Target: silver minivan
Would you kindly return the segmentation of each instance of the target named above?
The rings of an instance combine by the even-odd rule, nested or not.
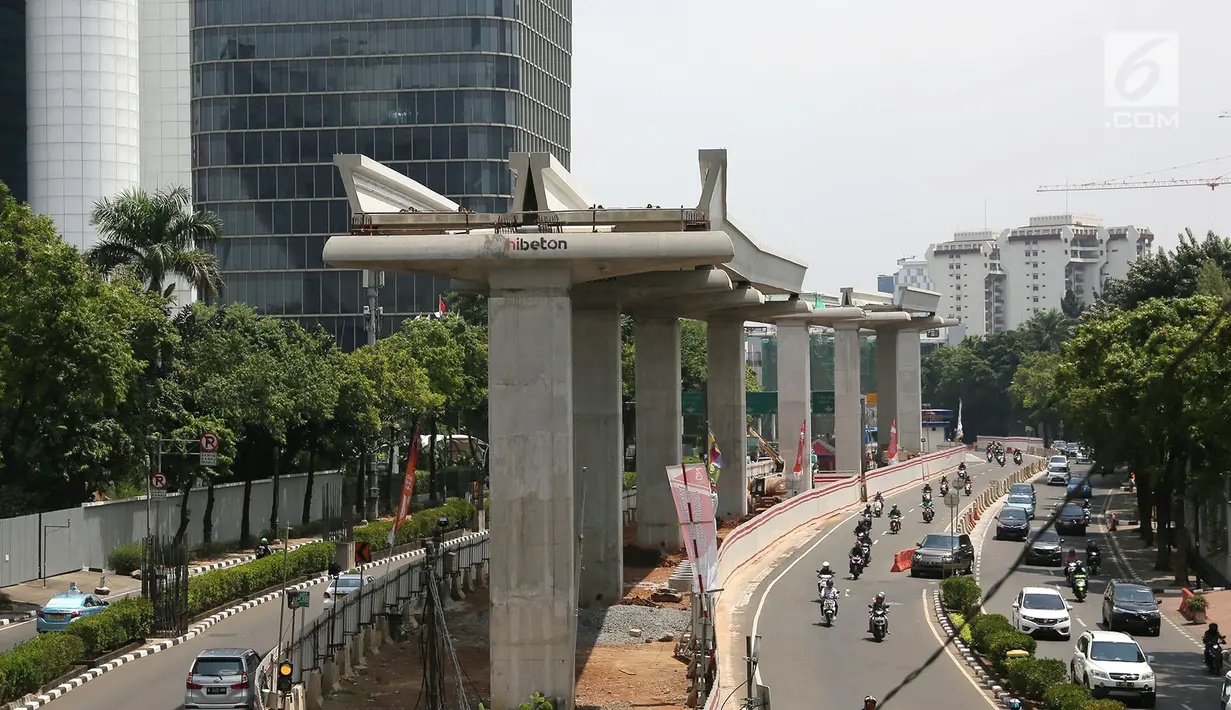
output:
[[[216,648],[202,651],[194,661],[187,677],[184,704],[184,710],[261,710],[258,668],[262,659],[253,649],[227,648]]]

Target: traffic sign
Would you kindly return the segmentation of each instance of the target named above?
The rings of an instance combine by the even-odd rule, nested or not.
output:
[[[166,498],[167,492],[167,487],[168,483],[165,474],[159,472],[151,473],[150,480],[150,490],[151,498],[160,499]]]
[[[202,466],[209,467],[216,466],[218,462],[218,454],[215,452],[203,452],[200,455],[200,465]]]
[[[952,509],[956,509],[960,504],[960,494],[955,490],[950,490],[944,497],[944,501],[947,506]]]
[[[304,609],[309,608],[311,595],[308,590],[300,590],[296,591],[286,591],[287,606],[291,609]]]
[[[202,453],[218,453],[220,442],[218,435],[212,432],[207,432],[201,436],[199,441]]]

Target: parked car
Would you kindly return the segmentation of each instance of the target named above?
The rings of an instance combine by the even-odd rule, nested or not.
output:
[[[1159,609],[1161,601],[1154,596],[1152,589],[1140,582],[1120,579],[1112,579],[1107,586],[1104,595],[1102,609],[1102,619],[1105,627],[1112,632],[1118,629],[1137,629],[1148,635],[1159,636],[1161,629],[1161,615]]]
[[[340,603],[349,594],[357,592],[364,586],[375,584],[374,576],[351,572],[343,574],[329,584],[323,594],[323,609],[330,610],[336,603]]]
[[[1075,648],[1070,665],[1070,677],[1072,682],[1086,686],[1095,698],[1102,698],[1110,695],[1137,696],[1145,708],[1154,708],[1156,703],[1156,677],[1151,665],[1153,658],[1146,655],[1131,636],[1119,632],[1093,630],[1082,633]]]
[[[1034,499],[1026,495],[1012,494],[1008,498],[1005,505],[1005,509],[1019,509],[1024,511],[1028,519],[1034,519],[1036,511],[1036,504]]]
[[[251,649],[231,648],[215,648],[202,651],[196,658],[188,673],[183,709],[188,710],[214,710],[244,708],[255,710],[261,707],[258,673],[261,657],[257,652]]]
[[[1012,606],[1012,623],[1016,629],[1031,636],[1042,635],[1056,635],[1065,640],[1069,640],[1071,631],[1070,605],[1066,602],[1059,591],[1053,587],[1026,587],[1020,591]]]
[[[1083,536],[1086,534],[1087,525],[1085,511],[1081,505],[1071,504],[1066,504],[1057,515],[1055,527],[1057,532],[1063,534],[1071,532]]]
[[[1029,535],[1031,528],[1027,512],[1021,508],[1015,507],[1004,507],[997,516],[995,539],[1026,539]]]
[[[1067,493],[1070,498],[1077,497],[1088,499],[1092,497],[1092,489],[1090,481],[1086,478],[1082,477],[1071,477],[1067,486]]]
[[[36,614],[36,630],[39,634],[54,631],[63,631],[70,623],[99,613],[108,607],[109,603],[92,594],[74,593],[55,594]]]
[[[1063,545],[1064,541],[1055,530],[1045,529],[1027,540],[1027,548],[1024,558],[1025,564],[1058,565],[1063,565]]]
[[[1010,496],[1017,495],[1028,495],[1033,500],[1037,500],[1037,493],[1033,484],[1029,483],[1016,483],[1011,486],[1009,493]]]
[[[910,570],[912,578],[926,572],[933,572],[942,576],[954,572],[972,574],[974,565],[974,547],[968,534],[929,534],[918,544],[913,556]]]

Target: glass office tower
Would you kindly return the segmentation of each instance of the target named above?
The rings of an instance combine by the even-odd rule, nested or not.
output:
[[[20,202],[28,200],[27,181],[27,121],[26,108],[27,72],[25,30],[26,21],[25,0],[0,0],[0,105],[6,107],[0,113],[0,178]]]
[[[295,318],[311,328],[320,323],[348,350],[364,342],[362,272],[325,268],[320,256],[327,237],[347,232],[349,207],[331,158],[338,153],[363,153],[476,211],[506,211],[513,189],[506,156],[513,151],[549,151],[568,167],[570,146],[571,0],[191,0],[193,191],[197,206],[217,212],[226,224],[226,238],[215,248],[228,284],[222,302],[246,302],[263,314]],[[449,282],[427,276],[390,274],[379,296],[385,314],[381,336],[394,332],[408,316],[434,312]]]

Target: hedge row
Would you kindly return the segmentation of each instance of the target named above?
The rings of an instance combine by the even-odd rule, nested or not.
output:
[[[64,633],[44,633],[20,644],[6,652],[0,652],[0,704],[12,701],[36,690],[68,673],[78,661],[96,658],[147,636],[149,632],[153,615],[152,605],[145,598],[125,598],[116,601],[100,613],[72,622]]]
[[[290,579],[325,571],[335,558],[335,545],[331,542],[315,542],[303,546],[284,554],[280,552],[264,558],[225,568],[210,571],[189,579],[188,588],[188,603],[190,615],[195,616],[228,603],[250,596],[260,591],[279,584],[285,579]]]
[[[395,541],[395,546],[406,544],[418,539],[430,536],[437,527],[439,518],[447,518],[451,529],[463,526],[475,516],[476,510],[474,505],[462,499],[449,499],[443,506],[424,510],[410,516],[399,529]],[[354,529],[355,541],[368,543],[372,552],[389,548],[388,536],[393,527],[393,520],[381,520]]]
[[[954,575],[945,579],[941,582],[942,599],[947,609],[963,615],[967,619],[974,618],[978,613],[982,599],[982,591],[977,582],[971,577]]]

